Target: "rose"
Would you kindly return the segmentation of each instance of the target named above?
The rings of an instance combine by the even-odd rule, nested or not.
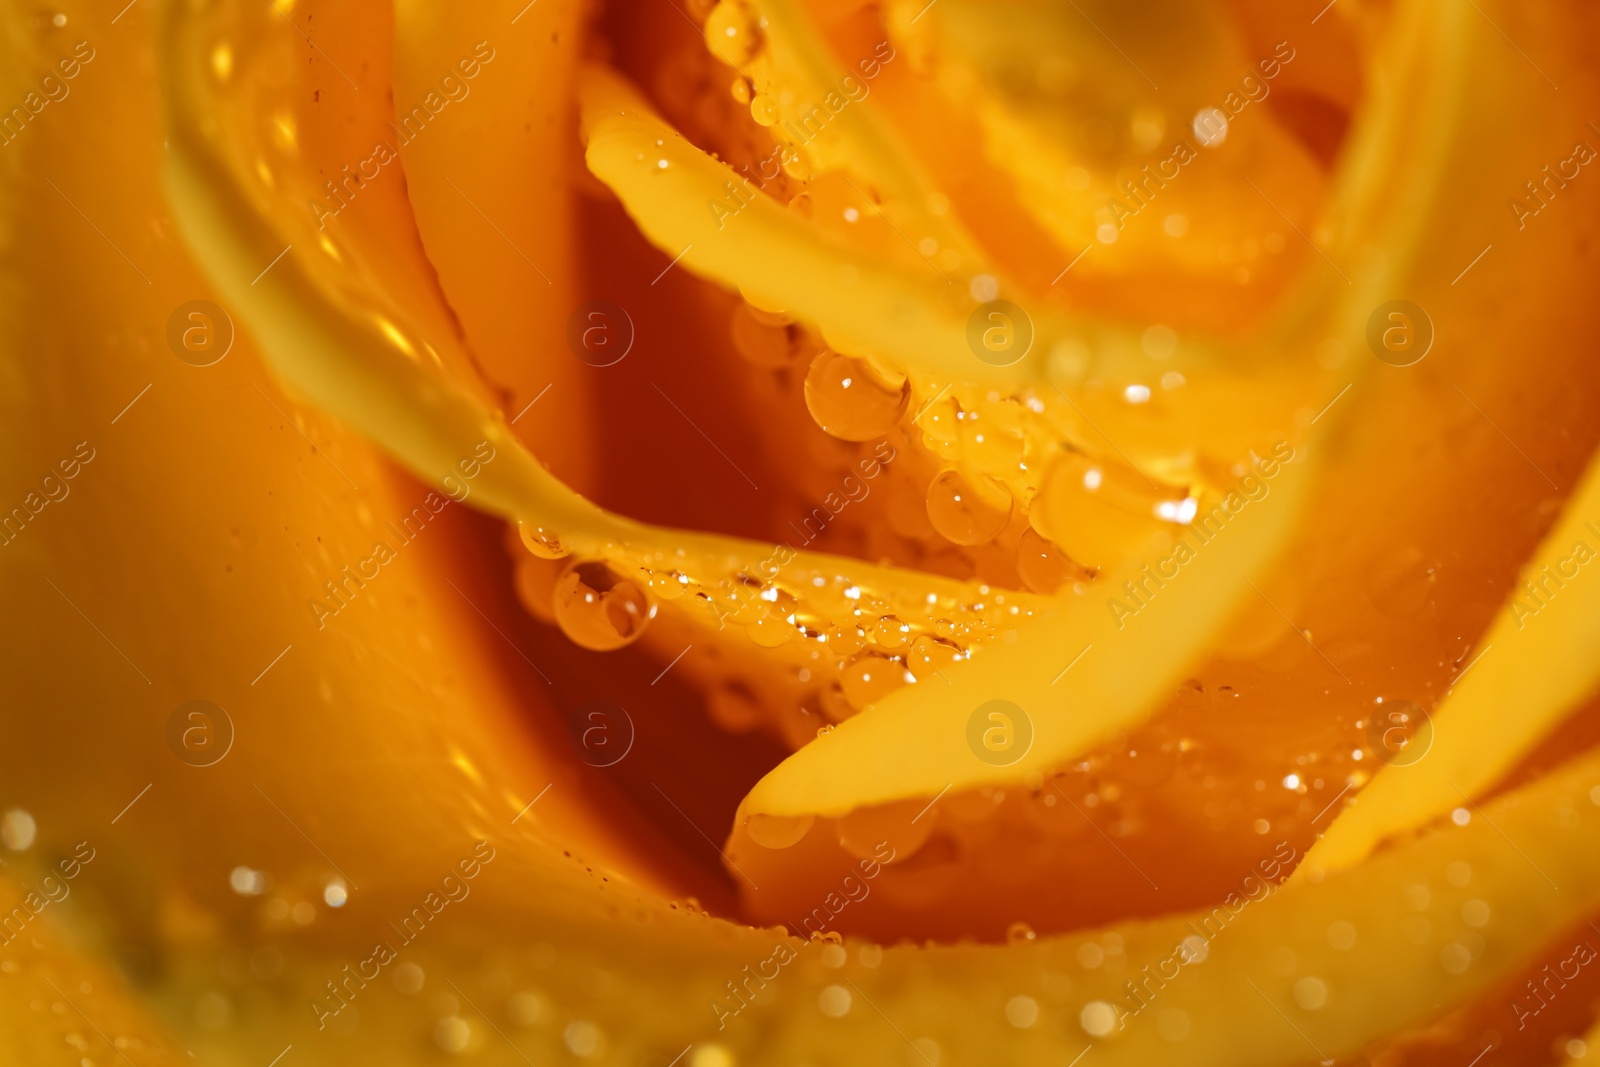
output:
[[[8,470],[19,493],[58,456],[63,423],[99,418],[95,481],[13,549],[7,590],[33,613],[5,649],[16,727],[5,780],[38,811],[42,858],[90,826],[119,865],[67,949],[44,928],[15,943],[37,999],[75,1006],[18,1018],[19,1043],[47,1040],[73,1009],[152,1048],[170,1038],[108,964],[144,944],[173,964],[145,981],[181,1041],[238,1056],[278,1028],[305,1062],[411,1058],[417,1041],[512,1058],[501,1040],[546,1056],[638,1048],[691,1062],[923,1056],[1056,1054],[1137,1063],[1172,1047],[1213,1063],[1341,1055],[1462,1006],[1594,908],[1592,756],[1558,771],[1530,764],[1508,802],[1473,807],[1586,693],[1593,608],[1582,573],[1512,635],[1481,577],[1566,559],[1574,540],[1477,509],[1485,500],[1566,525],[1596,513],[1577,474],[1594,432],[1561,409],[1593,385],[1577,344],[1589,324],[1580,246],[1550,222],[1592,194],[1575,181],[1535,227],[1462,248],[1474,200],[1443,178],[1468,165],[1493,222],[1546,147],[1540,80],[1477,12],[1405,4],[1391,17],[1336,180],[1287,147],[1329,129],[1253,112],[1163,195],[1189,227],[1133,225],[1077,262],[1121,158],[1085,157],[1083,197],[1062,197],[1057,95],[1103,93],[1141,120],[1138,62],[1183,98],[1208,99],[1207,69],[1155,70],[1151,55],[1210,62],[1186,8],[1148,31],[1095,4],[1091,23],[1121,45],[1184,44],[1119,54],[1081,24],[1070,35],[1097,74],[1074,90],[1049,63],[1022,78],[974,64],[969,104],[880,80],[807,147],[792,213],[753,200],[720,246],[680,234],[707,214],[674,184],[717,173],[642,105],[694,120],[626,51],[612,53],[650,96],[593,71],[578,89],[567,79],[583,39],[571,11],[508,4],[462,17],[403,7],[390,46],[382,9],[343,15],[278,4],[155,12],[142,4],[92,27],[95,41],[155,39],[169,125],[159,126],[144,45],[97,52],[111,70],[14,152],[59,186],[4,220],[31,269],[8,282]],[[648,483],[588,484],[586,431],[644,428],[698,480],[805,485],[810,452],[783,479],[770,456],[799,437],[773,402],[743,422],[702,424],[730,466],[685,425],[723,407],[663,380],[659,418],[566,356],[560,332],[581,292],[557,175],[574,95],[587,106],[588,156],[662,254],[612,253],[605,278],[667,285],[677,298],[718,299],[696,275],[743,289],[763,312],[738,311],[744,355],[813,354],[819,336],[863,365],[875,392],[847,413],[901,438],[892,477],[919,469],[943,492],[920,517],[880,492],[840,515],[839,557],[805,552],[752,580],[776,594],[724,636],[707,636],[695,599],[735,560],[758,565],[781,530],[751,542],[636,525],[586,504],[528,456],[602,497],[709,529],[753,528],[761,496],[673,511]],[[611,605],[664,601],[643,645],[599,667],[512,610],[479,523],[450,508],[444,546],[403,563],[317,642],[303,613],[309,560],[361,558],[371,517],[402,513],[418,492],[362,435],[432,481],[485,438],[497,449],[468,502],[525,522],[536,550],[614,567]],[[1112,764],[1166,723],[1237,744],[1214,787],[1303,847],[1333,824],[1293,882],[1250,908],[1125,1031],[1115,1030],[1115,968],[1160,960],[1260,856],[1252,821],[1212,828],[1186,753],[1158,819],[1110,821]],[[424,986],[362,999],[356,1032],[313,1039],[300,995],[369,945],[343,946],[345,916],[408,900],[480,825],[504,853],[509,877],[479,888],[435,943]],[[653,822],[542,739],[557,709],[533,667],[567,661],[561,689],[619,683],[629,665],[692,696],[618,768],[679,774],[636,780]],[[752,928],[869,840],[876,821],[899,837],[870,895],[839,914],[850,943],[797,946],[800,965],[721,1032],[687,1032],[716,985],[773,946]],[[405,188],[381,175],[318,238],[304,204],[326,161],[360,159],[384,121],[469,43],[516,31],[549,62],[496,61],[400,158]],[[1196,511],[1281,430],[1301,453],[1115,638],[1087,629],[1072,584],[1121,586],[1193,498]],[[1363,711],[1326,693],[1368,684],[1373,672],[1437,694],[1435,747],[1416,765],[1383,770],[1347,813],[1340,791]],[[1309,290],[1264,348],[1200,341],[1279,302],[1274,273],[1185,252],[1230,227],[1278,227]],[[245,329],[236,357],[210,368],[158,362],[131,341],[209,285]],[[230,706],[241,734],[236,758],[209,768],[174,766],[155,738],[172,707],[200,692]],[[1032,305],[1038,355],[1001,369],[973,363],[957,298],[991,299],[991,286]],[[1420,299],[1441,326],[1439,348],[1413,369],[1366,365],[1358,333],[1372,307],[1401,293]],[[797,751],[750,792],[727,840],[727,880],[694,865],[724,833],[755,756],[693,716],[703,686],[716,716],[769,727]],[[777,4],[750,20],[795,67],[734,55],[758,90],[806,107],[814,34]],[[1029,706],[1036,737],[1016,765],[975,765],[961,729],[981,694]],[[910,51],[952,69],[995,40],[961,32],[958,2],[886,13]],[[963,162],[1006,171],[1024,196],[976,206],[916,122],[932,115]],[[844,701],[800,708],[785,655],[838,644]],[[549,563],[518,557],[516,588],[584,642],[617,620],[549,602]],[[1344,88],[1304,44],[1271,101],[1318,89],[1336,113]],[[885,949],[899,928],[950,941],[1032,917],[1004,946]],[[1577,63],[1556,32],[1486,10],[1533,57]],[[1270,674],[1293,696],[1271,732],[1231,711],[1268,691]],[[1054,24],[1012,11],[990,23],[1038,44],[1011,54],[1047,59]],[[1483,90],[1529,119],[1512,130],[1463,121]],[[275,873],[271,896],[241,898],[224,873],[237,861]],[[1044,298],[1054,277],[1111,322],[1066,317]],[[1001,240],[1006,211],[1037,217],[1053,246]],[[317,905],[334,863],[354,876],[344,912]],[[661,181],[630,175],[632,153],[671,145]],[[165,241],[162,159],[188,247]],[[1186,716],[1232,674],[1251,678],[1199,719]],[[864,602],[894,609],[849,632],[837,623]],[[699,304],[675,299],[680,336],[693,339]],[[1373,843],[1418,828],[1427,834],[1367,859]],[[1033,131],[1028,154],[998,151],[1020,127]],[[718,918],[664,902],[694,891]],[[1203,687],[1162,706],[1190,673]],[[980,574],[989,592],[935,574]],[[818,718],[848,720],[814,743]]]

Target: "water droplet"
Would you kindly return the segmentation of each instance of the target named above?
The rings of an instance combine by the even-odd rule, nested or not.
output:
[[[1029,527],[1019,538],[1016,556],[1016,564],[1019,575],[1030,589],[1039,594],[1052,595],[1079,573],[1072,561],[1058,547]]]
[[[1196,138],[1203,146],[1213,148],[1221,146],[1227,138],[1229,127],[1229,121],[1226,112],[1217,107],[1209,107],[1203,109],[1196,114],[1192,122],[1192,128]]]
[[[860,628],[852,624],[831,626],[825,633],[825,642],[828,650],[842,657],[851,656],[861,651],[865,646],[865,637]]]
[[[762,847],[775,850],[786,849],[799,842],[814,824],[814,816],[810,814],[799,816],[783,816],[755,813],[746,817],[745,830],[751,840]]]
[[[215,991],[204,992],[197,1000],[194,1009],[195,1023],[203,1030],[215,1032],[226,1028],[231,1018],[231,1006],[228,1000],[222,993]]]
[[[533,555],[543,559],[556,559],[565,557],[568,552],[555,532],[535,523],[526,520],[518,522],[518,532],[523,543]]]
[[[874,627],[873,636],[879,647],[886,649],[897,649],[905,646],[910,633],[910,626],[893,615],[887,615],[880,618]]]
[[[1034,929],[1026,922],[1018,920],[1012,923],[1007,927],[1006,936],[1007,942],[1011,944],[1022,944],[1036,940],[1037,935]]]
[[[556,582],[552,606],[557,623],[570,640],[584,648],[601,651],[618,649],[637,639],[657,610],[639,583],[619,576],[603,561],[575,562],[568,565]]]
[[[747,12],[737,0],[723,0],[707,15],[704,30],[709,50],[730,66],[742,67],[749,62],[761,44],[760,31],[751,21]]]
[[[441,1050],[454,1054],[459,1054],[467,1049],[472,1039],[472,1030],[470,1024],[458,1015],[449,1015],[437,1021],[434,1028],[434,1041]]]
[[[393,975],[393,981],[397,990],[404,995],[414,995],[421,991],[425,983],[425,975],[423,969],[418,965],[408,960],[397,965]]]
[[[928,634],[921,634],[912,643],[910,653],[907,658],[907,666],[919,683],[938,678],[941,672],[953,667],[965,658],[962,649],[956,643]]]
[[[246,866],[236,866],[230,873],[229,881],[232,889],[240,895],[252,896],[259,895],[267,888],[267,880],[263,873]]]
[[[1084,1031],[1092,1037],[1104,1037],[1110,1035],[1116,1029],[1118,1021],[1118,1012],[1109,1002],[1097,1000],[1088,1003],[1080,1011],[1079,1021]]]
[[[1013,503],[1010,493],[999,483],[982,475],[973,481],[954,469],[947,469],[936,476],[928,490],[927,499],[928,518],[937,532],[954,543],[964,545],[983,544],[998,536],[1005,528],[1011,516]]]
[[[904,801],[858,809],[838,818],[835,828],[840,847],[856,858],[881,862],[904,861],[916,853],[928,840],[938,820],[938,805],[929,805],[928,798],[914,798]]]
[[[844,721],[857,713],[858,709],[851,704],[842,687],[837,681],[831,681],[821,687],[817,695],[817,700],[823,715],[831,722],[836,723]]]
[[[686,576],[676,571],[664,571],[655,570],[644,572],[642,576],[646,587],[654,596],[665,601],[673,601],[684,595],[688,590],[690,584]]]
[[[1295,1001],[1302,1008],[1308,1010],[1319,1010],[1326,1004],[1328,997],[1328,988],[1323,980],[1314,976],[1303,976],[1296,981],[1293,988]]]
[[[548,1009],[548,1003],[540,992],[530,990],[523,990],[511,995],[506,1004],[507,1011],[512,1021],[521,1026],[530,1026],[539,1022],[545,1015]]]
[[[819,1009],[826,1015],[833,1018],[840,1018],[849,1012],[852,1002],[852,996],[850,991],[839,985],[833,984],[824,988],[819,995],[818,1002]]]
[[[1188,493],[1182,489],[1153,485],[1141,473],[1120,464],[1111,464],[1076,453],[1066,453],[1049,469],[1029,515],[1036,530],[1082,566],[1103,569],[1146,550],[1167,524],[1157,519],[1157,510],[1164,502],[1177,514]]]
[[[883,434],[894,426],[909,397],[909,384],[890,385],[864,361],[825,349],[814,358],[807,373],[804,385],[805,403],[812,417],[825,432],[842,440],[865,441]]]
[[[11,851],[22,851],[31,847],[35,839],[37,828],[34,817],[26,809],[14,808],[7,811],[0,819],[0,839]]]
[[[770,317],[759,313],[748,304],[741,304],[732,314],[731,335],[734,346],[739,355],[756,366],[771,368],[787,366],[795,355],[796,347],[786,326],[770,321]]]
[[[1007,1021],[1013,1026],[1019,1029],[1027,1029],[1031,1027],[1037,1022],[1039,1015],[1039,1007],[1037,1001],[1027,996],[1019,995],[1013,997],[1006,1003],[1004,1011]]]
[[[846,698],[854,708],[863,709],[889,695],[904,684],[903,669],[897,660],[871,653],[865,653],[858,656],[843,668],[840,678],[840,684]]]
[[[1463,974],[1469,967],[1472,960],[1472,954],[1470,949],[1460,941],[1452,941],[1443,946],[1440,951],[1439,958],[1441,966],[1447,973],[1454,975]]]
[[[756,96],[750,103],[750,113],[753,120],[759,125],[766,127],[774,126],[778,119],[777,109],[769,96]]]
[[[1187,1013],[1179,1009],[1164,1009],[1157,1016],[1156,1028],[1159,1035],[1165,1040],[1176,1043],[1184,1040],[1189,1035],[1190,1021]]]
[[[753,643],[763,648],[775,648],[783,645],[796,635],[797,630],[778,609],[769,609],[746,626],[746,633]]]
[[[587,1057],[598,1054],[604,1041],[604,1034],[600,1027],[592,1022],[580,1019],[572,1022],[566,1027],[563,1035],[564,1041],[571,1052],[580,1057]]]

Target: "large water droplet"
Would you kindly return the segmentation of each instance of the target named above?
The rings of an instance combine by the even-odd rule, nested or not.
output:
[[[813,418],[826,433],[845,440],[864,441],[882,435],[894,426],[909,396],[909,386],[905,382],[897,387],[886,382],[863,361],[825,349],[813,359],[804,382],[805,403]]]
[[[784,816],[756,813],[748,816],[745,823],[745,830],[752,841],[763,847],[776,850],[787,849],[800,841],[814,824],[814,816],[810,814],[799,816]]]
[[[617,575],[604,561],[575,562],[566,568],[556,582],[552,605],[556,620],[562,631],[575,643],[585,648],[602,651],[620,648],[636,640],[655,613],[655,606],[640,584]]]
[[[929,519],[937,532],[955,544],[970,545],[983,544],[993,539],[1005,529],[1012,512],[1012,499],[1008,491],[996,481],[982,476],[972,479],[953,469],[947,469],[935,477],[928,490],[927,505]]]

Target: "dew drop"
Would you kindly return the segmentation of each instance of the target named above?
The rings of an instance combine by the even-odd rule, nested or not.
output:
[[[897,649],[905,647],[911,628],[894,615],[887,615],[880,618],[874,627],[873,636],[880,648]]]
[[[1004,530],[1011,516],[1013,503],[1009,492],[997,482],[984,476],[972,481],[955,469],[947,469],[934,478],[927,495],[928,517],[935,530],[948,540],[960,545],[976,545],[989,542]]]
[[[1092,1037],[1104,1037],[1110,1035],[1116,1029],[1118,1021],[1118,1011],[1109,1003],[1102,1000],[1096,1000],[1085,1005],[1080,1011],[1079,1020],[1084,1031]]]
[[[751,840],[762,847],[775,850],[787,849],[800,841],[814,824],[814,816],[810,814],[799,816],[784,816],[755,813],[746,817],[745,830]]]
[[[557,559],[565,557],[568,553],[557,534],[550,530],[533,522],[524,520],[518,523],[518,532],[523,543],[533,555],[543,559]]]
[[[795,627],[791,624],[775,609],[770,609],[746,626],[746,633],[754,644],[763,648],[777,648],[788,642],[797,632]]]
[[[1077,569],[1069,558],[1055,545],[1030,527],[1019,538],[1016,556],[1016,564],[1019,575],[1030,589],[1042,595],[1052,595],[1076,575]]]
[[[434,1034],[434,1041],[440,1049],[449,1053],[458,1054],[466,1051],[472,1040],[472,1030],[469,1023],[457,1015],[449,1015],[435,1023]]]
[[[1029,515],[1039,533],[1085,567],[1104,569],[1151,547],[1151,541],[1167,526],[1157,516],[1162,502],[1175,506],[1188,496],[1185,490],[1151,485],[1138,471],[1067,452],[1050,468]]]
[[[865,646],[865,636],[858,626],[851,624],[831,626],[824,635],[828,650],[842,657],[851,656],[861,651]]]
[[[548,1003],[540,992],[530,990],[521,990],[511,995],[506,1004],[507,1012],[513,1022],[521,1026],[530,1026],[539,1022],[545,1015],[548,1009]]]
[[[732,313],[731,334],[735,349],[741,357],[754,365],[771,369],[788,365],[796,352],[789,333],[783,324],[773,322],[748,304],[742,304]]]
[[[834,723],[842,722],[856,714],[858,709],[851,704],[839,682],[831,681],[822,687],[817,693],[817,701],[825,718]]]
[[[735,0],[723,0],[706,17],[704,30],[710,51],[730,66],[742,67],[749,62],[761,44],[760,31],[750,20],[742,5]]]
[[[637,639],[657,610],[644,589],[636,582],[616,575],[604,561],[574,562],[568,565],[556,582],[552,607],[557,623],[570,640],[584,648],[605,651],[621,648]]]
[[[5,812],[4,816],[0,818],[0,839],[10,851],[23,851],[32,846],[36,836],[37,826],[34,818],[26,809],[14,808]]]
[[[959,663],[964,657],[963,650],[953,642],[928,634],[923,634],[914,639],[907,660],[907,667],[919,683],[939,678],[941,673]]]
[[[813,418],[826,433],[843,440],[865,441],[883,434],[894,426],[910,395],[908,382],[895,387],[885,382],[864,361],[825,349],[813,359],[805,379],[804,392],[806,405]]]
[[[778,119],[777,109],[769,96],[756,96],[750,103],[750,113],[753,120],[759,125],[766,127],[774,126]]]
[[[1029,1029],[1037,1022],[1040,1013],[1037,1001],[1033,998],[1019,994],[1007,1001],[1004,1011],[1008,1022],[1017,1029]]]
[[[590,1021],[578,1019],[571,1022],[563,1032],[564,1043],[571,1052],[580,1057],[587,1057],[597,1054],[604,1043],[604,1033],[599,1026]]]
[[[930,806],[926,798],[913,798],[905,801],[858,809],[838,818],[835,829],[840,846],[857,859],[874,859],[881,863],[904,861],[921,849],[929,838],[938,820],[938,805]]]
[[[849,1012],[852,1002],[852,996],[849,990],[837,984],[831,984],[823,989],[819,995],[818,1004],[821,1011],[826,1015],[833,1018],[840,1018]]]
[[[904,684],[902,669],[898,661],[871,653],[860,654],[844,667],[840,677],[840,684],[846,698],[854,708],[863,709],[884,698]]]
[[[1007,942],[1011,944],[1022,944],[1034,941],[1038,935],[1028,922],[1019,921],[1012,922],[1007,928],[1006,935]]]
[[[1323,980],[1314,976],[1304,976],[1296,981],[1293,988],[1293,993],[1296,1003],[1302,1008],[1309,1011],[1319,1010],[1326,1005],[1328,997],[1328,988]]]

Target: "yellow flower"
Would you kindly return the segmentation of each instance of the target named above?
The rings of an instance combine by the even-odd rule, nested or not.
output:
[[[1581,6],[1429,0],[1294,6],[940,1],[615,4],[490,0],[462,13],[418,4],[137,0],[12,12],[0,20],[0,310],[6,411],[0,569],[9,608],[0,887],[0,1034],[5,1062],[426,1063],[1042,1063],[1557,1062],[1589,1055],[1600,886],[1600,758],[1589,752],[1600,661],[1593,283],[1596,20]]]

